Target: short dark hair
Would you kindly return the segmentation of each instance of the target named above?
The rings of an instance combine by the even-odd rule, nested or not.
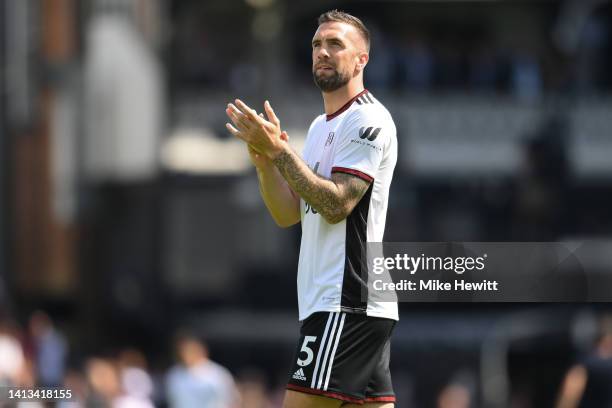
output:
[[[318,24],[319,26],[325,23],[330,22],[340,22],[345,23],[351,25],[356,28],[363,38],[366,44],[366,48],[369,53],[370,46],[370,33],[362,21],[358,18],[352,15],[345,12],[334,9],[326,12],[320,15],[318,19]]]

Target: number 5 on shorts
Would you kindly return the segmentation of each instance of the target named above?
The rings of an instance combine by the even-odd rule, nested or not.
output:
[[[308,348],[308,343],[315,342],[317,338],[316,336],[305,336],[304,341],[301,347],[300,352],[301,353],[306,353],[306,359],[302,360],[299,356],[297,361],[298,365],[303,367],[308,365],[312,362],[314,355],[313,351],[309,346]]]

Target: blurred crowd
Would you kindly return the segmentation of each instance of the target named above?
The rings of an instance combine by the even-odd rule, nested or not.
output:
[[[23,328],[7,314],[0,315],[0,387],[50,387],[71,392],[70,400],[56,402],[55,407],[73,407],[144,408],[160,407],[195,408],[281,408],[284,391],[284,384],[281,372],[277,386],[270,387],[270,378],[255,368],[244,370],[235,377],[227,368],[210,359],[206,343],[188,331],[180,331],[175,334],[172,344],[175,361],[160,370],[152,368],[145,353],[136,348],[122,348],[113,353],[75,357],[79,346],[71,343],[48,315],[42,311],[34,311]],[[575,357],[569,357],[565,375],[561,370],[552,391],[556,408],[601,408],[612,402],[612,392],[609,384],[612,378],[612,318],[604,315],[595,329],[593,340],[574,345]],[[467,366],[458,370],[445,370],[432,361],[431,371],[440,380],[434,394],[426,405],[438,408],[478,408],[481,391],[477,371]],[[404,408],[425,406],[418,390],[419,379],[404,368],[395,371],[394,382],[398,399],[397,408]],[[537,399],[527,390],[513,386],[510,398],[512,408],[532,408],[538,406]],[[42,402],[28,402],[25,406],[36,408],[49,406]]]
[[[71,398],[57,403],[56,407],[72,407],[147,408],[158,407],[263,408],[281,407],[282,403],[283,388],[268,390],[266,378],[255,370],[244,372],[237,383],[228,369],[210,359],[207,345],[196,336],[183,331],[176,335],[173,343],[176,362],[159,371],[151,369],[148,359],[142,351],[136,348],[124,348],[112,353],[75,358],[75,349],[46,313],[42,311],[36,311],[30,316],[26,327],[22,327],[8,315],[0,316],[0,386],[25,388],[50,387],[60,390],[70,390]],[[28,407],[44,407],[43,402],[28,402]]]
[[[548,91],[565,91],[583,93],[604,92],[610,88],[609,76],[605,69],[611,62],[607,50],[610,31],[609,22],[594,15],[586,21],[584,31],[579,40],[581,51],[580,58],[564,56],[549,43],[539,44],[517,40],[514,44],[505,44],[496,39],[491,30],[479,25],[465,26],[454,24],[429,26],[426,30],[409,29],[398,35],[386,32],[374,26],[373,35],[376,45],[372,50],[372,56],[366,76],[370,87],[386,90],[399,90],[408,93],[421,92],[425,93],[461,90],[469,92],[498,92],[516,97],[520,100],[532,100],[540,97]]]
[[[522,100],[531,100],[542,96],[550,91],[584,94],[602,94],[612,89],[608,68],[612,65],[609,51],[610,23],[604,14],[595,13],[587,18],[582,30],[575,40],[577,50],[567,50],[554,39],[554,26],[547,27],[553,34],[543,40],[525,41],[525,33],[515,35],[512,41],[502,40],[495,26],[489,21],[470,20],[458,22],[448,15],[445,20],[407,21],[403,24],[379,16],[367,21],[372,35],[373,45],[366,75],[366,86],[377,91],[394,91],[405,94],[460,91],[494,93],[514,96]],[[203,89],[228,88],[243,92],[257,88],[269,68],[258,59],[245,55],[239,60],[225,49],[233,47],[234,38],[229,38],[221,45],[214,43],[216,28],[201,23],[198,16],[185,11],[177,14],[177,29],[174,34],[170,74],[177,89],[191,89],[195,86]],[[287,73],[294,80],[310,84],[309,70],[311,65],[309,49],[313,21],[304,22],[296,28],[297,35],[288,39],[289,60],[283,60],[284,68],[296,74]],[[411,18],[410,11],[399,8],[394,18]]]
[[[206,344],[196,336],[187,332],[180,332],[175,335],[173,343],[176,362],[162,371],[152,370],[144,353],[136,348],[124,348],[114,353],[81,357],[76,364],[70,342],[44,311],[36,311],[30,317],[26,328],[19,325],[16,321],[5,315],[0,320],[0,386],[22,387],[28,389],[36,387],[50,387],[71,391],[71,399],[56,403],[56,407],[76,408],[82,407],[135,408],[170,407],[183,408],[281,408],[284,394],[283,375],[279,373],[280,383],[275,387],[269,387],[269,378],[256,368],[245,370],[235,379],[228,369],[209,358],[209,351]],[[452,375],[448,382],[439,390],[436,404],[436,408],[468,408],[475,403],[476,381],[473,372],[465,370]],[[398,407],[416,407],[412,378],[405,372],[398,374],[398,382],[404,384],[398,388]],[[48,406],[40,402],[28,402],[28,407],[35,408]]]
[[[368,68],[367,77],[370,87],[385,90],[397,89],[412,93],[466,89],[470,91],[504,92],[526,99],[540,97],[544,87],[541,60],[537,53],[527,48],[512,50],[506,50],[491,43],[480,42],[467,47],[458,42],[457,37],[438,42],[418,34],[406,35],[399,41],[392,41],[387,34],[379,33],[379,47],[372,50],[372,58]]]

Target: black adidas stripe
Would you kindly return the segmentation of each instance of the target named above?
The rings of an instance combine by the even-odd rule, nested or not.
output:
[[[371,98],[367,93],[363,95],[356,99],[356,101],[359,105],[366,104],[373,104],[374,102],[372,98]]]

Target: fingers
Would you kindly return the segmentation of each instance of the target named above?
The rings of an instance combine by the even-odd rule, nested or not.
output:
[[[233,126],[229,123],[226,123],[225,125],[229,132],[236,136],[238,135],[236,134],[240,132]]]
[[[228,107],[226,110],[226,114],[236,127],[241,128],[245,127],[244,126],[240,124],[240,118],[238,113],[233,110],[232,106],[228,105]]]
[[[239,99],[235,99],[235,104],[229,103],[226,109],[226,113],[233,123],[233,126],[227,122],[226,128],[235,136],[249,143],[250,143],[256,128],[261,128],[268,132],[277,132],[280,127],[280,122],[269,102],[265,100],[264,107],[267,117],[262,113],[259,114]],[[286,132],[282,132],[280,136],[281,140],[288,141],[289,137]]]
[[[251,123],[245,115],[234,105],[230,103],[226,109],[226,113],[230,119],[231,119],[235,126],[241,130],[247,130],[251,127]]]
[[[280,125],[280,121],[276,115],[275,114],[269,102],[269,101],[266,100],[264,104],[264,108],[266,112],[269,121],[273,123],[274,125],[278,126]]]
[[[236,104],[240,109],[248,118],[248,119],[252,120],[256,122],[260,122],[261,118],[259,117],[258,116],[256,112],[239,99],[236,99],[235,102]]]
[[[233,135],[238,138],[247,143],[251,142],[250,141],[246,134],[237,129],[229,123],[226,123],[226,129]]]
[[[241,139],[246,141],[245,137],[243,136],[241,132],[229,123],[226,123],[226,129],[233,135]]]

